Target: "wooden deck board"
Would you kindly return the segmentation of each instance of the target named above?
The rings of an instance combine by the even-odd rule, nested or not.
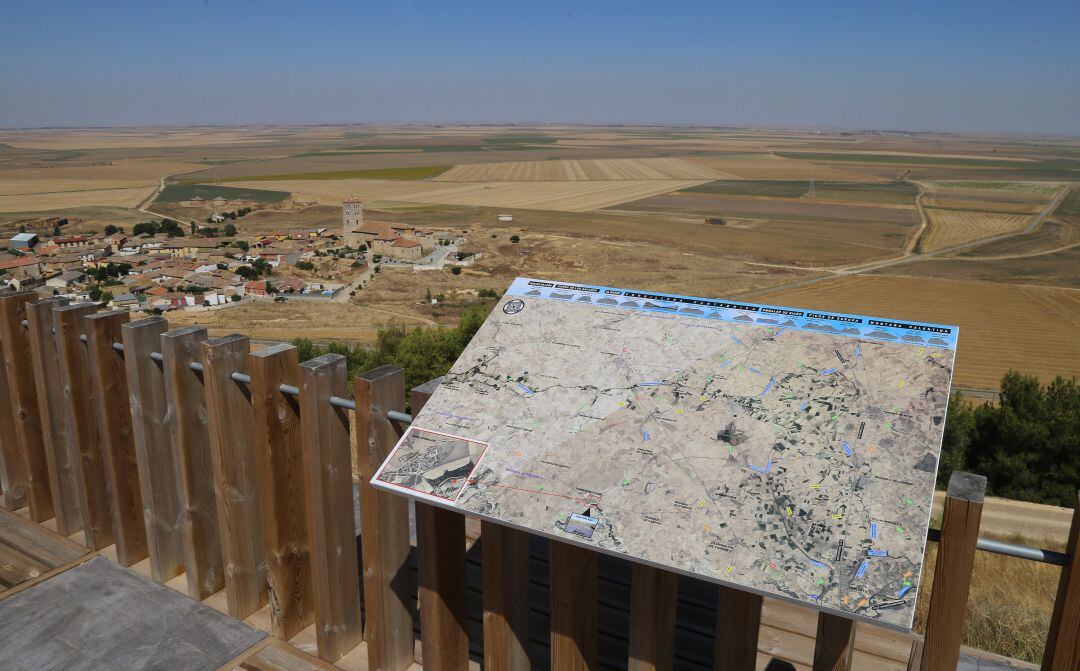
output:
[[[7,590],[25,581],[33,579],[86,554],[87,549],[16,513],[0,508],[0,590]]]

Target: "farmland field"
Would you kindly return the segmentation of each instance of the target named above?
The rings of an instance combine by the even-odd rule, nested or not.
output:
[[[747,180],[716,181],[685,189],[683,192],[790,198],[804,198],[827,201],[832,200],[890,204],[912,205],[918,192],[917,186],[908,182],[813,182],[814,195],[810,196],[811,182],[803,180]]]
[[[397,197],[398,201],[546,210],[577,212],[582,212],[604,208],[695,185],[698,181],[674,180],[622,181],[507,182],[471,183],[460,185],[445,184],[442,189]]]
[[[420,180],[427,179],[437,176],[446,170],[447,166],[412,166],[380,169],[341,170],[335,171],[253,175],[223,178],[222,182],[243,181],[281,181],[314,180],[364,179],[387,180]]]
[[[453,182],[516,181],[554,181],[691,180],[731,178],[731,175],[675,158],[644,158],[638,159],[574,160],[548,161],[528,161],[497,163],[478,163],[456,166],[437,177],[437,181]]]
[[[834,221],[877,221],[904,224],[914,224],[918,220],[915,208],[898,206],[819,202],[812,199],[765,199],[683,191],[679,193],[656,196],[639,200],[624,207],[631,210],[664,212],[671,211],[692,212],[721,217],[806,220],[811,219],[822,219]]]
[[[237,188],[203,184],[168,184],[156,200],[163,202],[179,202],[198,197],[208,200],[218,197],[222,197],[228,200],[242,200],[260,203],[275,203],[287,199],[290,194],[286,191],[276,191],[261,189],[253,189]]]
[[[942,209],[927,207],[926,211],[930,220],[930,226],[922,241],[922,250],[927,251],[935,251],[949,246],[1018,231],[1024,228],[1032,218],[1028,215]]]
[[[762,294],[755,301],[789,306],[955,325],[960,327],[953,386],[984,389],[996,388],[1002,374],[1011,369],[1037,375],[1046,383],[1058,375],[1080,375],[1080,339],[1076,335],[1080,325],[1080,290],[1008,285],[988,282],[946,280],[877,276],[849,276],[809,286]]]

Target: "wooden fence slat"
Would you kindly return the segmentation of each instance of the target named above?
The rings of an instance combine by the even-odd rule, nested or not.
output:
[[[980,524],[986,484],[986,477],[955,471],[950,477],[944,507],[941,534],[928,613],[921,668],[927,671],[950,670],[955,669],[959,658],[963,627]]]
[[[279,344],[252,353],[249,358],[254,432],[253,437],[257,467],[263,543],[269,595],[272,632],[279,639],[288,640],[314,622],[314,612],[305,477],[299,401],[279,390],[281,384],[300,387],[300,374],[297,348],[291,345]]]
[[[671,671],[674,663],[674,640],[678,576],[674,573],[635,562],[632,567],[631,580],[629,658],[628,669],[632,671]]]
[[[160,348],[160,337],[168,328],[168,322],[159,316],[123,324],[121,328],[134,438],[152,578],[160,582],[166,582],[185,570],[180,529],[181,508],[175,462],[166,417],[168,406],[165,391],[164,371],[160,363],[151,359],[150,354]]]
[[[855,622],[850,619],[819,611],[812,671],[848,671],[851,667],[854,650],[855,636]]]
[[[49,483],[53,504],[56,529],[61,535],[68,536],[82,529],[82,519],[75,473],[68,446],[68,423],[63,398],[54,308],[69,305],[67,298],[51,298],[27,303],[28,333],[30,340],[35,382],[41,418],[43,440],[49,472]]]
[[[176,465],[182,515],[180,528],[189,596],[202,600],[224,587],[224,570],[218,521],[203,379],[201,374],[191,369],[191,363],[199,361],[199,345],[208,338],[206,328],[199,326],[189,326],[171,330],[161,335],[161,350],[168,410],[166,415]]]
[[[308,525],[311,543],[316,628],[319,657],[333,663],[361,642],[362,635],[351,466],[349,421],[345,410],[329,405],[330,396],[347,396],[347,369],[345,357],[335,354],[327,354],[301,364],[301,418],[308,500]]]
[[[1077,671],[1080,667],[1080,491],[1074,500],[1073,516],[1066,549],[1069,559],[1061,574],[1042,665],[1043,671]]]
[[[551,540],[550,544],[551,628],[551,668],[568,671],[596,669],[597,615],[598,585],[597,581],[598,555],[595,551],[567,543]]]
[[[415,505],[419,570],[419,603],[423,667],[432,671],[466,671],[469,664],[469,649],[467,629],[467,602],[465,548],[465,515],[417,501]],[[410,401],[413,417],[417,416],[440,382],[441,377],[411,389]]]
[[[25,470],[19,450],[16,436],[12,405],[6,376],[0,376],[0,490],[3,494],[2,505],[9,510],[17,510],[27,505],[26,492],[26,479]]]
[[[253,434],[251,394],[247,385],[235,381],[230,377],[233,372],[248,373],[249,339],[245,336],[235,334],[202,342],[201,352],[209,437],[224,569],[225,587],[229,614],[238,619],[246,618],[267,603],[266,565],[261,535],[259,498]]]
[[[721,585],[718,592],[714,668],[718,671],[751,671],[757,668],[758,643],[763,600],[760,595]]]
[[[404,498],[378,491],[369,482],[395,444],[398,436],[394,426],[386,416],[389,410],[403,411],[405,398],[404,370],[394,366],[382,366],[360,374],[355,380],[356,422],[356,462],[360,480],[361,520],[367,651],[372,668],[388,671],[401,671],[413,662],[414,650],[410,595],[413,589],[408,570],[409,540],[408,503]]]
[[[40,522],[54,517],[51,490],[49,484],[48,465],[43,438],[28,332],[21,324],[27,317],[27,303],[38,298],[35,291],[21,291],[0,296],[0,337],[12,416],[15,426],[15,438],[19,457],[13,465],[13,473],[21,472],[25,486],[25,494],[31,520]]]
[[[531,664],[529,657],[529,583],[530,535],[526,532],[482,520],[480,538],[482,558],[483,629],[484,643],[484,671],[529,671]]]
[[[124,309],[88,315],[85,320],[91,380],[100,430],[107,488],[114,529],[117,561],[127,567],[147,558],[148,553],[137,461],[133,439],[131,414],[123,353],[116,350],[112,345],[121,341],[122,325],[130,321],[130,313]]]
[[[113,523],[105,472],[105,466],[96,409],[97,404],[89,372],[90,363],[87,347],[79,338],[85,331],[85,317],[96,312],[98,306],[94,303],[85,303],[54,308],[60,357],[60,366],[68,423],[68,443],[80,498],[79,502],[86,545],[92,549],[98,550],[114,543]]]

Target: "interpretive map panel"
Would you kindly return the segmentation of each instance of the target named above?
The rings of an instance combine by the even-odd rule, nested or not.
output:
[[[951,381],[957,327],[518,278],[503,297],[372,481],[375,486],[571,542],[887,626],[911,628]]]

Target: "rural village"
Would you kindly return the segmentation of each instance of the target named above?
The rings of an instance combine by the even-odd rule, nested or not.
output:
[[[245,301],[347,300],[387,264],[425,272],[472,266],[479,254],[463,250],[466,231],[426,230],[406,224],[364,219],[362,200],[350,197],[342,202],[342,227],[294,229],[242,237],[233,222],[260,207],[257,203],[218,198],[208,204],[215,208],[207,222],[181,224],[169,218],[137,224],[130,231],[109,224],[99,233],[63,234],[67,219],[47,220],[40,234],[23,226],[0,253],[0,286],[18,290],[36,289],[41,294],[102,303],[112,308],[158,314],[174,310],[199,311],[227,308]],[[183,204],[195,207],[205,204],[198,195]]]

